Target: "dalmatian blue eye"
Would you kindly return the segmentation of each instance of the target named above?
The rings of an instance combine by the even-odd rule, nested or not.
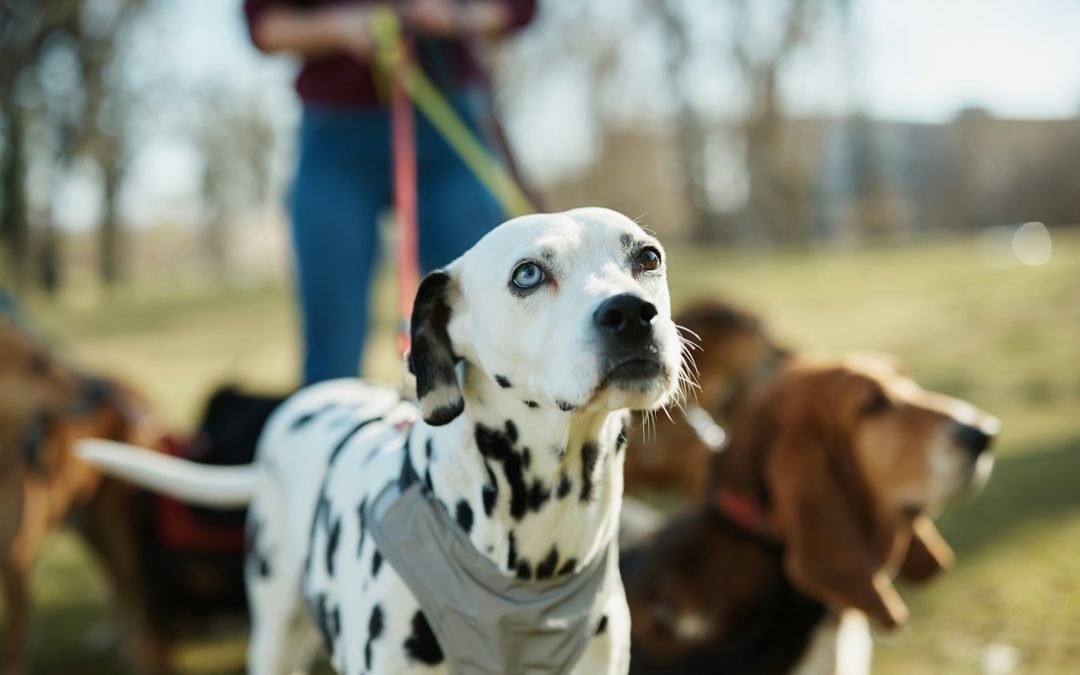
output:
[[[530,262],[526,262],[519,265],[514,271],[512,278],[513,285],[522,290],[527,290],[537,287],[545,278],[545,274],[538,264]]]

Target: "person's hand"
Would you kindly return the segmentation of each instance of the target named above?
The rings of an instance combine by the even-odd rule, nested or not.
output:
[[[330,18],[338,47],[351,56],[361,59],[367,59],[372,55],[374,48],[374,41],[372,36],[370,23],[371,9],[362,5],[346,4],[329,10],[331,14]]]
[[[460,34],[462,27],[462,16],[460,4],[453,0],[408,0],[398,7],[399,14],[409,27],[421,34],[437,37],[448,37]]]

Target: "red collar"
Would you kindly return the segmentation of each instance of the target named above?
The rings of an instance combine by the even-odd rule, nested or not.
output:
[[[775,542],[781,540],[778,532],[760,504],[751,496],[735,492],[728,488],[720,487],[714,494],[713,505],[725,519],[738,528],[757,537]]]

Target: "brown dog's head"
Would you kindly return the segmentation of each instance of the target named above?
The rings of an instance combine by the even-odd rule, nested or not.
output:
[[[85,384],[60,364],[39,344],[4,320],[0,319],[0,431],[7,435],[20,433],[23,428],[39,417],[62,413],[74,406],[85,391]]]
[[[735,410],[756,383],[763,382],[788,353],[772,341],[759,318],[753,314],[726,303],[704,302],[693,306],[677,315],[675,319],[703,349],[693,352],[698,371],[697,381],[700,388],[695,397],[698,403],[722,424],[728,424]]]
[[[674,320],[683,330],[685,337],[702,348],[691,352],[696,364],[698,389],[687,391],[687,405],[702,408],[725,429],[750,395],[763,385],[788,353],[773,343],[758,316],[722,302],[701,302],[678,314]],[[699,497],[703,492],[711,451],[673,409],[670,419],[663,415],[656,416],[654,427],[645,431],[641,413],[635,416],[635,428],[629,435],[630,443],[625,466],[625,490],[631,495],[652,492],[666,492],[684,499]]]
[[[833,608],[860,608],[887,629],[904,622],[908,611],[892,584],[890,576],[904,568],[905,577],[923,580],[951,562],[951,553],[925,512],[986,478],[992,463],[988,448],[999,425],[997,419],[965,402],[923,389],[886,358],[854,355],[841,361],[795,360],[781,371],[733,429],[731,449],[716,458],[713,495],[732,490],[754,493],[765,505],[767,524],[784,543],[784,569],[795,587]]]
[[[79,401],[84,389],[82,382],[59,364],[36,342],[5,320],[0,317],[0,555],[6,556],[19,530],[24,506],[24,493],[21,470],[27,457],[29,444],[40,445],[44,431],[44,421],[73,407]]]

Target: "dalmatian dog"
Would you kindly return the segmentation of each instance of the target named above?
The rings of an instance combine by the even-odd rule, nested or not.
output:
[[[210,469],[99,442],[84,443],[81,455],[110,473],[197,503],[224,505],[250,502],[247,575],[253,624],[249,650],[250,673],[272,675],[303,667],[310,645],[304,634],[315,628],[340,673],[446,673],[453,668],[414,593],[374,540],[369,507],[383,485],[419,483],[476,551],[505,577],[528,584],[573,577],[603,555],[617,534],[622,495],[624,431],[630,409],[653,409],[668,403],[679,389],[682,347],[670,313],[665,254],[659,242],[627,217],[607,209],[585,208],[558,214],[537,214],[514,219],[494,229],[459,259],[422,279],[413,308],[411,366],[416,377],[419,406],[394,391],[351,380],[330,381],[303,389],[274,412],[262,434],[255,463],[249,467]],[[577,662],[555,671],[590,675],[627,672],[629,656],[629,612],[616,571],[617,591],[607,597]]]

